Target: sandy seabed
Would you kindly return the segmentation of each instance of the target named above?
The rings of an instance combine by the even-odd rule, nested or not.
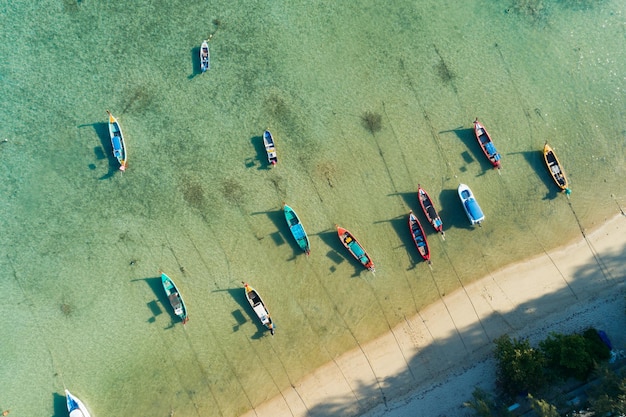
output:
[[[618,215],[574,243],[497,271],[442,298],[384,335],[336,358],[296,383],[288,390],[248,412],[243,417],[278,417],[347,416],[384,417],[457,416],[466,414],[463,403],[469,399],[476,386],[488,391],[494,388],[495,364],[492,355],[494,339],[504,334],[519,338],[528,338],[533,345],[551,332],[565,333],[581,331],[590,326],[606,331],[617,351],[626,347],[626,303],[623,291],[624,277],[626,273],[626,217]]]

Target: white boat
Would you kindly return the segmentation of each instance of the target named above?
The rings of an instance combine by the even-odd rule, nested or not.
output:
[[[201,45],[200,52],[200,56],[201,70],[203,73],[210,69],[210,53],[208,45],[208,40],[204,40]]]
[[[269,312],[260,296],[253,287],[248,284],[244,282],[245,294],[248,301],[250,305],[261,322],[270,332],[273,336],[275,331],[275,327]]]
[[[69,414],[69,417],[91,417],[91,416],[87,409],[81,400],[74,396],[66,389],[65,391],[67,406]]]
[[[485,217],[473,194],[471,190],[468,186],[464,184],[460,184],[458,188],[458,193],[462,203],[467,216],[470,221],[472,225],[477,224],[480,226]]]
[[[268,161],[272,166],[276,165],[278,160],[273,137],[269,130],[265,130],[263,134],[263,138],[264,144],[268,159]]]

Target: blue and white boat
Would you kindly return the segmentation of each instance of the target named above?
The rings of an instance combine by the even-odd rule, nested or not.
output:
[[[308,255],[310,254],[310,245],[308,237],[306,232],[299,218],[293,209],[284,203],[283,207],[286,220],[292,234],[301,249]]]
[[[69,417],[91,417],[91,416],[84,404],[76,397],[74,396],[66,389],[65,391],[67,406],[69,414]]]
[[[477,224],[480,226],[485,217],[470,188],[465,184],[460,184],[458,188],[458,193],[462,203],[467,216],[470,221],[472,225]]]

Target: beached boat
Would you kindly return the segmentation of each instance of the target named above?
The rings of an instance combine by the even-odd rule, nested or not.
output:
[[[458,188],[458,193],[462,203],[467,216],[470,221],[472,225],[477,224],[480,226],[485,217],[472,192],[470,188],[465,184],[460,184]]]
[[[65,391],[67,407],[69,413],[69,417],[89,417],[91,416],[84,404],[78,398],[73,395],[66,389]]]
[[[350,232],[342,227],[336,226],[337,228],[339,238],[342,243],[355,258],[365,267],[370,271],[375,272],[375,267],[373,262],[371,258],[364,249],[363,247]]]
[[[418,184],[418,199],[424,213],[429,222],[437,232],[441,233],[445,240],[445,233],[443,230],[443,223],[434,206],[431,199],[425,190]]]
[[[275,331],[275,327],[273,321],[267,308],[260,296],[255,289],[248,284],[243,281],[244,286],[246,298],[255,313],[263,325],[270,331],[271,335],[274,335]]]
[[[419,221],[412,211],[410,211],[408,221],[410,231],[414,242],[420,255],[422,256],[422,258],[430,263],[430,254],[429,247],[424,229]]]
[[[181,319],[184,325],[188,321],[187,310],[185,304],[181,295],[179,291],[171,278],[170,278],[163,272],[161,276],[163,286],[166,294],[175,314]]]
[[[107,113],[109,117],[109,121],[108,124],[111,142],[112,144],[113,154],[117,159],[120,165],[119,169],[122,171],[125,171],[127,164],[127,153],[125,144],[122,132],[119,124],[116,118],[107,110]]]
[[[263,134],[263,138],[264,144],[266,150],[268,161],[271,165],[276,165],[278,160],[273,137],[269,130],[265,130]]]
[[[200,58],[201,70],[203,73],[210,69],[210,53],[208,45],[208,40],[204,40],[201,45],[200,52]]]
[[[292,234],[301,249],[308,255],[310,254],[310,245],[308,237],[305,231],[299,218],[294,210],[289,206],[283,203],[283,208],[286,220]]]
[[[500,155],[497,151],[489,134],[483,125],[479,123],[477,117],[474,123],[474,129],[476,138],[484,153],[494,168],[501,169]]]
[[[544,146],[543,153],[545,162],[552,177],[558,187],[568,195],[572,192],[568,187],[568,181],[564,171],[553,149],[546,142]]]

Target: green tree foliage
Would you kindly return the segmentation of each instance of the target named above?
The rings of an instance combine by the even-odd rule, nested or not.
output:
[[[546,339],[538,344],[545,357],[547,366],[563,378],[573,377],[582,380],[588,378],[598,362],[603,359],[607,359],[610,355],[609,349],[600,339],[595,329],[589,329],[583,334],[575,334],[565,335],[553,333]]]
[[[542,399],[536,399],[531,395],[529,395],[528,398],[534,411],[538,417],[561,417],[557,410],[555,406]]]
[[[475,388],[475,389],[472,395],[473,399],[465,403],[465,407],[472,409],[474,412],[473,416],[480,417],[512,417],[513,415],[505,406],[498,404],[495,398],[480,388]]]
[[[626,412],[626,379],[605,367],[602,367],[596,371],[596,376],[599,382],[598,384],[594,386],[587,392],[590,409],[598,415],[605,416],[613,416],[624,415]]]
[[[497,360],[497,382],[503,392],[509,395],[514,396],[520,393],[532,391],[534,392],[543,387],[546,381],[544,370],[545,359],[543,353],[539,350],[532,348],[527,338],[523,340],[511,339],[508,335],[504,335],[495,340],[496,347],[495,352],[495,356]]]

